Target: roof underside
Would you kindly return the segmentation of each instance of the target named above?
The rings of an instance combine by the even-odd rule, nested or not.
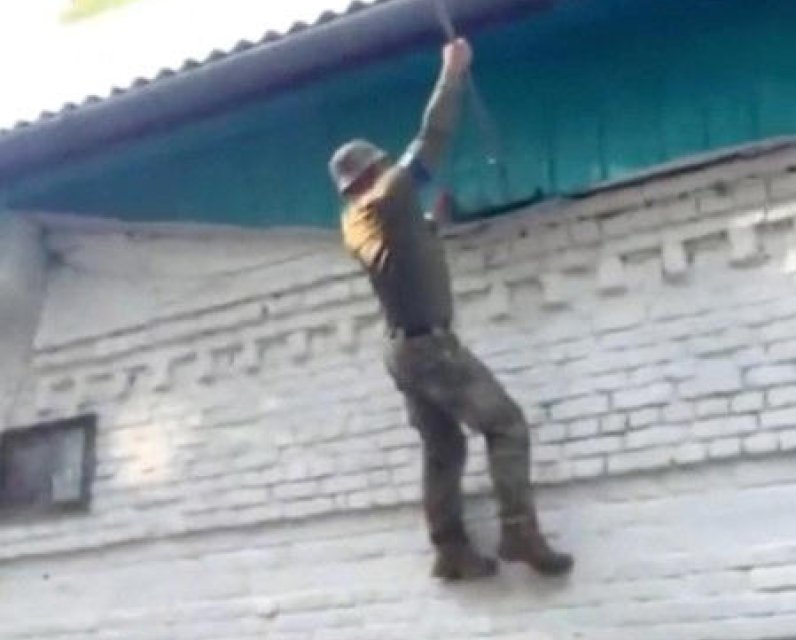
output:
[[[70,161],[109,145],[170,129],[185,122],[203,118],[235,105],[250,101],[346,67],[355,66],[440,36],[441,30],[433,0],[357,0],[340,13],[324,12],[312,24],[296,23],[285,33],[268,32],[258,43],[241,42],[229,51],[215,51],[202,62],[188,60],[180,69],[162,69],[154,78],[141,78],[128,87],[116,89],[107,97],[91,96],[80,104],[67,104],[58,112],[44,114],[37,120],[0,133],[0,184],[7,183],[39,169]],[[455,24],[464,26],[505,17],[509,12],[539,10],[555,4],[556,0],[447,0]]]

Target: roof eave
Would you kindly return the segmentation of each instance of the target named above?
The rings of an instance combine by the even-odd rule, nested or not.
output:
[[[357,64],[431,38],[441,32],[432,0],[391,0],[229,56],[116,95],[60,113],[54,117],[12,131],[0,137],[0,184],[12,182],[30,173],[82,157],[102,148],[169,129],[189,121],[196,120],[319,74]],[[494,18],[511,11],[544,8],[554,0],[458,0],[449,4],[456,24],[466,24]]]

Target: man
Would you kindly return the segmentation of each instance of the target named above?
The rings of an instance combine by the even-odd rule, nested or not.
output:
[[[432,574],[443,579],[468,579],[496,574],[497,562],[478,554],[470,545],[463,522],[461,480],[466,458],[466,441],[461,429],[462,423],[483,434],[487,442],[490,471],[500,507],[502,535],[498,553],[503,560],[526,562],[545,576],[567,573],[574,563],[571,556],[552,550],[539,528],[531,489],[529,428],[520,408],[506,393],[488,369],[462,345],[452,331],[453,302],[450,280],[442,245],[431,224],[422,215],[417,189],[427,183],[453,130],[472,53],[469,43],[461,39],[444,46],[441,74],[425,112],[421,131],[397,164],[392,163],[385,152],[367,141],[356,140],[343,146],[331,157],[330,172],[345,203],[341,221],[345,246],[367,271],[385,317],[388,333],[385,361],[389,372],[406,400],[410,420],[420,433],[424,449],[424,508],[436,557]]]

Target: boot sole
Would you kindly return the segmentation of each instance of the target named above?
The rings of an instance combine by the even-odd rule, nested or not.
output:
[[[477,571],[463,571],[457,568],[435,568],[432,572],[432,577],[450,582],[458,581],[475,580],[493,577],[498,574],[498,567],[497,562],[493,562],[489,566]]]
[[[538,573],[546,577],[558,577],[570,574],[574,567],[574,559],[563,560],[560,564],[549,566],[542,565],[528,557],[522,554],[516,554],[505,552],[499,552],[498,555],[500,559],[506,562],[516,562],[526,564]]]

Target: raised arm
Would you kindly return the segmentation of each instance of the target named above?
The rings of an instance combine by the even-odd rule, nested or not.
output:
[[[465,39],[458,39],[444,46],[442,56],[442,66],[439,77],[424,113],[421,129],[418,135],[409,146],[400,163],[409,170],[417,182],[422,183],[430,180],[431,174],[437,170],[448,142],[456,127],[465,80],[472,60],[472,49]]]

